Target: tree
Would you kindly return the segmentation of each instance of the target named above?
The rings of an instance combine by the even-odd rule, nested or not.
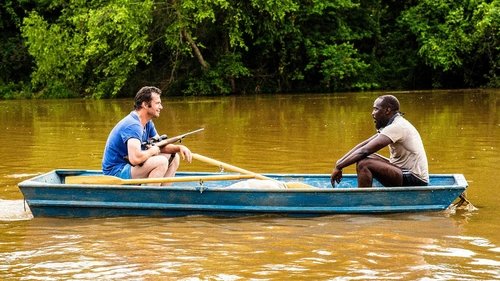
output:
[[[169,94],[207,95],[243,93],[306,92],[327,92],[374,89],[409,89],[499,86],[500,55],[499,50],[500,1],[432,0],[390,1],[376,0],[169,0],[164,1],[76,0],[7,0],[0,5],[2,38],[0,56],[0,90],[28,88],[42,97],[90,97],[99,98],[132,95],[144,84],[157,85]]]
[[[23,10],[30,7],[30,1],[24,1],[4,0],[0,5],[0,97],[9,98],[20,96],[20,93],[29,92],[29,75],[32,66],[32,62],[26,47],[24,46],[22,38],[19,31],[21,26],[23,14]]]
[[[241,91],[236,84],[237,79],[251,76],[251,72],[244,61],[255,33],[254,24],[262,20],[267,23],[280,21],[288,12],[293,11],[297,7],[293,0],[282,1],[274,0],[263,1],[259,0],[244,1],[230,0],[188,0],[184,1],[173,1],[172,6],[175,11],[176,18],[167,25],[166,44],[176,55],[175,66],[180,65],[176,62],[181,59],[187,60],[186,56],[194,56],[202,67],[196,71],[194,77],[186,79],[183,93],[188,94],[210,94],[219,93],[223,94],[234,93]]]
[[[500,14],[499,1],[493,1],[489,4],[485,1],[451,0],[422,0],[416,5],[403,12],[400,23],[407,26],[416,38],[418,45],[418,54],[427,64],[442,73],[448,73],[456,77],[454,81],[461,80],[465,82],[457,86],[464,87],[479,86],[485,78],[489,79],[489,83],[498,86],[498,80],[497,73],[500,66],[499,56]],[[489,73],[484,77],[478,77],[476,73]],[[440,86],[441,80],[435,79],[436,87]]]
[[[124,85],[130,74],[140,62],[149,62],[147,28],[151,20],[152,2],[148,1],[141,2],[116,0],[112,1],[93,1],[73,0],[66,4],[56,4],[52,7],[59,10],[60,16],[52,23],[36,12],[32,12],[24,20],[22,33],[26,40],[29,52],[35,59],[36,67],[32,75],[32,82],[35,88],[48,96],[54,97],[85,96],[89,95],[97,98],[109,96],[116,96]]]

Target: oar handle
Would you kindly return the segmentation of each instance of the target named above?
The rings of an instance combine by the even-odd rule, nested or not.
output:
[[[257,179],[259,179],[270,180],[271,178],[240,168],[227,163],[222,162],[193,152],[192,156],[194,159],[223,168],[226,170],[236,172],[243,174],[252,175]]]
[[[191,182],[195,182],[197,181],[201,182],[206,181],[218,181],[237,180],[253,178],[255,176],[246,174],[244,175],[222,175],[200,176],[184,176],[178,177],[156,178],[127,179],[122,179],[118,177],[105,175],[98,175],[88,176],[84,175],[78,176],[69,176],[65,177],[65,184],[90,184],[115,185],[131,184],[136,185],[140,184],[157,183]]]
[[[124,180],[127,184],[134,184],[157,183],[168,183],[189,182],[195,182],[200,181],[198,182],[209,181],[220,181],[237,180],[253,178],[255,176],[246,174],[244,175],[222,175],[200,176],[181,176],[177,177],[157,178],[128,179]]]
[[[315,188],[315,187],[304,183],[298,182],[290,182],[286,183],[267,177],[263,175],[252,172],[217,160],[195,153],[193,153],[192,156],[194,159],[226,169],[226,170],[248,175],[253,175],[256,179],[267,180],[271,180],[277,182],[281,184],[287,188]]]

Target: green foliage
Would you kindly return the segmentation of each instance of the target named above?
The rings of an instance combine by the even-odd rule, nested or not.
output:
[[[23,34],[27,40],[28,48],[31,55],[35,58],[36,66],[36,70],[32,74],[32,82],[34,86],[39,88],[43,91],[48,91],[48,96],[59,96],[58,91],[65,88],[70,89],[79,86],[78,82],[83,72],[81,64],[75,62],[81,61],[81,46],[84,39],[80,36],[71,36],[68,30],[64,29],[59,25],[49,25],[38,13],[33,13],[24,19],[24,25],[22,29]],[[67,95],[68,91],[63,91]]]
[[[50,23],[36,12],[32,12],[24,21],[22,32],[26,40],[30,54],[35,58],[36,68],[32,75],[32,84],[48,96],[60,96],[91,95],[97,98],[117,95],[139,62],[148,62],[150,57],[147,51],[149,44],[146,30],[151,18],[152,3],[148,1],[141,3],[129,1],[113,1],[102,4],[98,1],[80,1],[74,0],[67,6],[62,7],[60,16],[55,23]]]
[[[223,94],[246,91],[235,87],[236,80],[242,77],[247,77],[251,74],[246,62],[250,44],[261,39],[255,34],[260,33],[259,26],[274,27],[273,31],[277,30],[277,25],[284,21],[287,14],[297,9],[297,4],[291,0],[284,1],[262,0],[247,1],[227,0],[188,0],[178,2],[174,1],[172,7],[176,16],[167,26],[166,44],[177,57],[172,63],[172,68],[178,68],[180,60],[186,61],[194,57],[205,70],[197,72],[199,76],[182,81],[186,85],[182,93],[187,94]],[[273,44],[275,39],[271,39],[265,43]],[[188,34],[193,42],[189,42]],[[269,48],[269,44],[263,47]],[[258,27],[253,26],[258,23]]]
[[[29,79],[29,74],[31,70],[31,63],[29,55],[20,35],[19,30],[22,20],[23,10],[29,1],[24,1],[4,0],[0,5],[0,92],[0,96],[12,96],[12,91],[25,88],[25,84]],[[15,86],[18,82],[20,86]]]
[[[10,81],[10,82],[27,80],[26,77],[26,73],[29,73],[31,64],[27,50],[23,44],[21,36],[13,35],[11,36],[1,36],[2,40],[0,40],[0,81]]]
[[[492,86],[498,86],[496,75],[499,69],[499,57],[500,4],[499,0],[490,3],[486,1],[452,0],[425,0],[403,12],[401,19],[401,23],[407,26],[419,42],[418,53],[425,63],[436,69],[441,69],[445,72],[460,72],[464,75],[463,79],[470,85],[480,79],[476,74],[477,70],[484,67],[489,69],[486,74]]]
[[[34,97],[32,93],[30,85],[28,85],[21,81],[21,82],[16,83],[12,82],[6,83],[0,83],[0,88],[1,98],[6,99],[30,99]]]
[[[306,5],[301,9],[303,12],[298,19],[301,21],[299,41],[306,53],[305,67],[301,71],[306,80],[319,80],[321,87],[312,90],[328,91],[369,89],[377,85],[369,76],[363,75],[364,71],[369,71],[370,65],[363,54],[363,50],[359,47],[363,42],[373,36],[373,31],[367,26],[374,26],[366,22],[369,18],[363,15],[365,10],[360,7],[366,3],[357,3],[347,0],[341,1],[313,1],[311,5]]]
[[[322,82],[328,90],[330,88],[339,89],[338,85],[347,77],[352,77],[357,75],[368,68],[368,64],[362,61],[357,55],[357,51],[352,44],[343,43],[339,45],[327,45],[319,47],[312,47],[308,48],[310,58],[311,58],[309,63],[304,70],[309,70],[319,66],[319,73],[321,73],[323,77]]]
[[[186,95],[208,95],[221,94],[223,95],[232,93],[235,90],[231,88],[231,80],[243,77],[248,77],[250,74],[249,70],[241,63],[241,59],[239,55],[229,54],[220,59],[219,63],[202,73],[201,77],[192,78],[187,81],[187,88],[182,92]]]
[[[416,36],[421,45],[419,49],[419,55],[425,59],[427,63],[436,68],[440,67],[446,70],[462,65],[463,61],[462,53],[468,52],[472,46],[472,38],[467,34],[471,34],[472,27],[469,19],[472,11],[466,9],[461,1],[451,0],[426,0],[418,2],[419,4],[409,9],[403,13],[402,20]]]
[[[483,75],[488,80],[487,87],[498,88],[500,87],[500,12],[500,1],[493,1],[490,3],[482,3],[478,5],[473,16],[473,21],[475,24],[475,31],[474,36],[477,41],[477,53],[483,56],[489,66],[489,71]]]
[[[170,0],[161,2],[123,0],[36,0],[7,0],[0,4],[0,61],[0,96],[11,98],[16,96],[47,97],[85,97],[102,98],[133,94],[144,84],[157,85],[171,94],[208,95],[260,92],[323,92],[378,89],[420,89],[434,87],[499,87],[500,53],[500,0],[434,0],[400,1],[363,0]]]

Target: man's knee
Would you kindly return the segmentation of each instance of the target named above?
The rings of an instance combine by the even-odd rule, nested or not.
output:
[[[169,165],[169,163],[168,158],[159,156],[154,156],[155,158],[153,163],[152,163],[155,169],[161,169],[165,171],[168,169]]]
[[[372,159],[366,158],[361,160],[356,163],[356,169],[357,171],[361,171],[367,169],[371,166],[372,162],[373,162]]]

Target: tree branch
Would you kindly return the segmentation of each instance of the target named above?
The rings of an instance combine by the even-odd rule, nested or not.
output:
[[[187,40],[193,50],[194,53],[199,62],[202,66],[204,70],[208,69],[209,67],[208,63],[205,61],[201,52],[194,41],[190,35],[185,29],[186,28],[182,28],[181,31],[182,36]]]

